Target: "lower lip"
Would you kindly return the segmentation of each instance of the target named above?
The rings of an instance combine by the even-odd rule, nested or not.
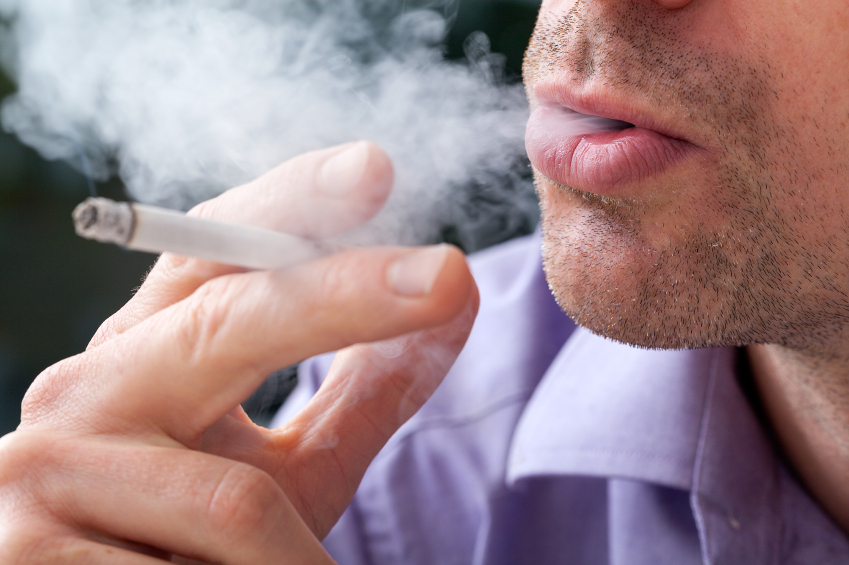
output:
[[[607,196],[635,196],[640,190],[639,183],[657,174],[679,162],[693,152],[696,147],[685,141],[669,137],[652,130],[636,127],[620,130],[576,135],[568,113],[557,107],[539,106],[531,115],[526,132],[526,148],[531,161],[538,171],[553,181],[580,190]]]

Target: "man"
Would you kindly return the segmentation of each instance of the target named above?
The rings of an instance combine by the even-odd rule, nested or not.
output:
[[[847,372],[847,206],[849,6],[842,2],[710,0],[553,0],[544,4],[526,62],[526,81],[533,110],[527,140],[543,210],[543,255],[547,280],[560,306],[588,330],[644,348],[710,348],[697,351],[648,351],[615,343],[575,328],[548,303],[530,239],[487,252],[474,261],[482,294],[481,313],[467,348],[444,384],[417,415],[463,346],[478,306],[478,293],[459,252],[448,247],[358,250],[280,273],[238,273],[228,267],[164,254],[134,299],[102,327],[86,353],[49,368],[25,399],[21,428],[0,443],[0,560],[7,562],[155,563],[157,558],[229,563],[332,562],[320,543],[350,502],[368,465],[398,426],[410,419],[380,454],[326,545],[342,562],[479,563],[849,563],[849,416]],[[378,147],[357,143],[305,155],[196,209],[195,213],[323,237],[348,228],[375,213],[391,185],[391,165]],[[340,348],[319,392],[278,430],[253,427],[237,406],[274,368]],[[574,137],[559,121],[567,109],[629,122],[634,128]],[[321,358],[302,369],[303,395],[325,376]]]

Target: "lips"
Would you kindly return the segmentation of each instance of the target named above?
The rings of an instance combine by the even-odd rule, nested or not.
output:
[[[580,105],[576,103],[569,105],[538,97],[539,105],[532,113],[526,129],[526,148],[531,161],[538,171],[553,181],[573,188],[606,196],[638,196],[648,188],[649,184],[643,182],[661,173],[694,153],[698,149],[692,143],[657,130],[649,118],[644,117],[638,112],[597,104],[600,108],[599,114],[621,119],[615,127],[607,119],[608,132],[576,127],[588,113],[582,106],[580,115],[571,109]]]

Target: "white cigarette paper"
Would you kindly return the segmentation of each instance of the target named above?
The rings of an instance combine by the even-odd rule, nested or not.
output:
[[[260,270],[284,268],[339,252],[337,244],[306,239],[275,231],[190,216],[173,210],[139,204],[121,203],[103,198],[90,198],[77,206],[73,213],[76,234],[86,238],[119,245],[128,249],[153,253],[169,252],[226,264]]]

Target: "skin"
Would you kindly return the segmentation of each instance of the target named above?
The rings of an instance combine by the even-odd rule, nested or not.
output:
[[[477,290],[461,251],[446,245],[428,249],[378,248],[356,250],[279,272],[239,272],[232,267],[164,254],[133,299],[101,327],[85,353],[56,364],[39,376],[24,400],[21,426],[0,440],[0,563],[152,564],[167,560],[183,563],[333,563],[319,543],[347,506],[366,468],[388,438],[434,391],[464,344],[478,307]],[[234,189],[192,211],[197,215],[326,237],[369,219],[380,208],[392,184],[392,166],[386,154],[374,144],[359,144],[357,154],[335,176],[354,180],[349,192],[334,196],[320,191],[323,164],[350,146],[310,153],[290,161],[249,185]],[[251,423],[239,405],[272,371],[318,353],[341,349],[319,394],[282,429],[268,430]]]
[[[442,249],[423,256],[403,248],[356,250],[282,272],[238,272],[225,266],[163,254],[134,299],[103,325],[86,352],[45,370],[26,396],[20,429],[0,440],[0,563],[155,563],[159,561],[235,563],[331,563],[319,543],[350,500],[365,468],[389,436],[433,391],[467,338],[477,307],[477,290],[459,251]],[[849,113],[849,90],[842,70],[849,51],[849,8],[840,0],[822,2],[721,0],[592,0],[546,1],[527,61],[528,92],[549,73],[569,72],[568,87],[618,93],[671,121],[698,150],[672,168],[636,182],[632,197],[602,198],[538,177],[549,281],[564,310],[595,331],[642,346],[677,347],[757,344],[748,348],[761,396],[785,451],[808,487],[849,532],[846,359],[846,258],[845,122]],[[321,166],[345,147],[307,154],[194,210],[195,214],[318,236],[350,228],[377,212],[391,185],[391,165],[381,149],[371,144],[345,177],[358,178],[350,192],[332,197],[319,191]],[[282,430],[265,430],[249,422],[238,404],[273,370],[319,352],[342,349],[318,396]],[[399,261],[433,286],[399,285]],[[385,346],[363,345],[386,339],[403,339],[403,355],[387,359]]]
[[[593,331],[638,346],[666,348],[748,346],[756,381],[770,420],[788,457],[806,485],[845,530],[849,531],[849,259],[849,192],[847,188],[849,87],[849,5],[839,0],[811,4],[794,0],[755,2],[741,0],[667,1],[549,1],[545,2],[526,58],[525,77],[531,103],[537,85],[553,81],[567,91],[633,105],[666,125],[695,147],[688,157],[646,178],[631,179],[612,197],[603,197],[535,174],[543,211],[544,257],[549,283],[563,310]]]

